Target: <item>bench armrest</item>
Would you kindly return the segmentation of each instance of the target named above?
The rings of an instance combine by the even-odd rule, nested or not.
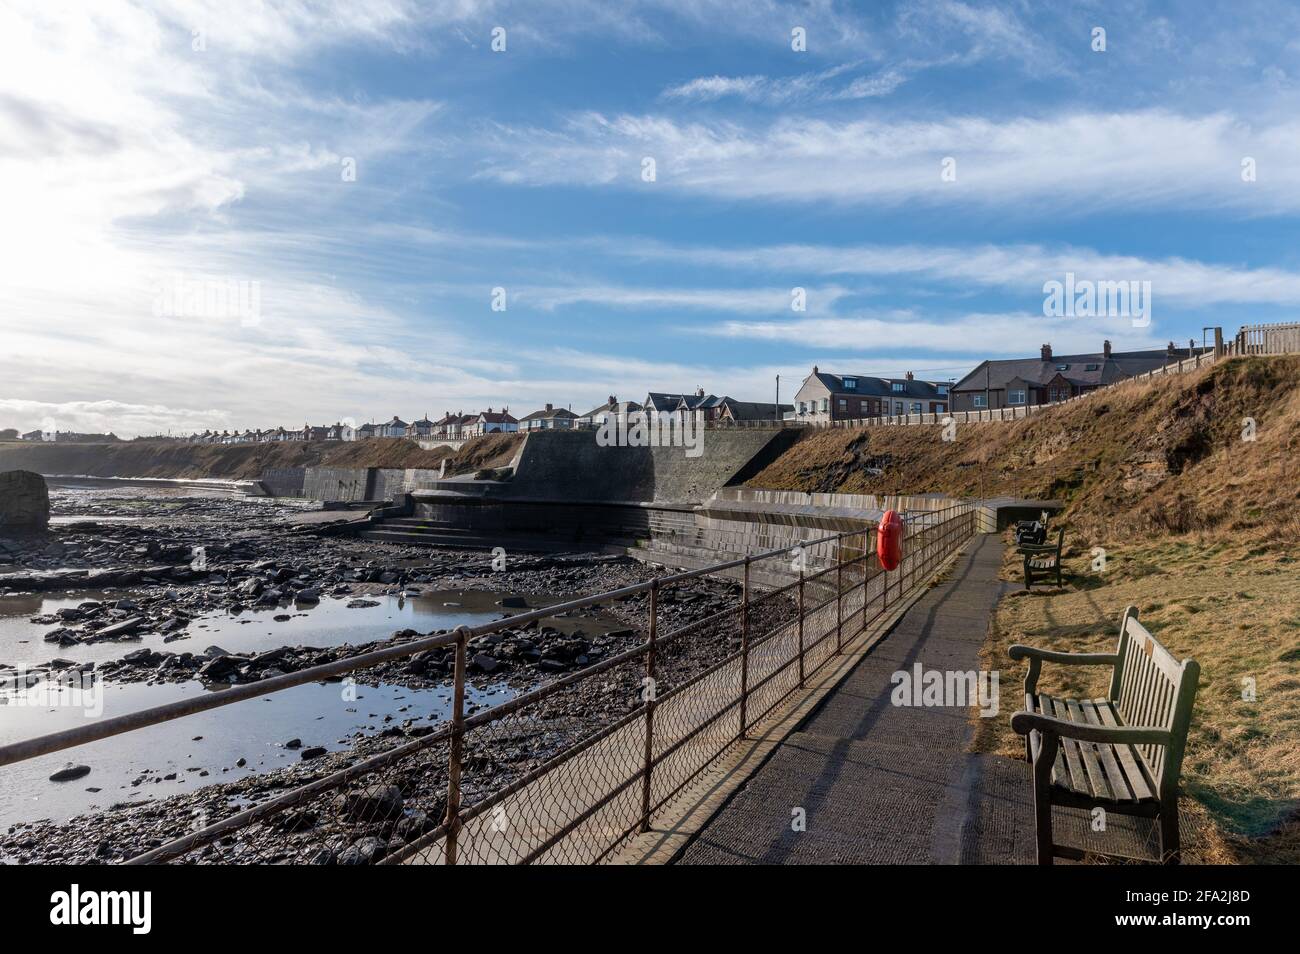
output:
[[[1008,650],[1010,658],[1017,661],[1024,659],[1037,659],[1056,663],[1082,665],[1115,665],[1118,660],[1118,653],[1073,653],[1047,650],[1021,644],[1014,644]]]
[[[1055,736],[1090,742],[1138,745],[1143,744],[1169,745],[1171,741],[1171,732],[1160,727],[1140,726],[1111,727],[1071,722],[1022,710],[1012,715],[1011,726],[1019,735],[1025,735],[1034,730]]]
[[[1072,653],[1046,650],[1020,644],[1010,646],[1008,651],[1010,658],[1015,661],[1029,659],[1029,666],[1024,683],[1025,693],[1035,693],[1043,661],[1071,665],[1109,665],[1113,667],[1118,663],[1118,655],[1114,653]]]

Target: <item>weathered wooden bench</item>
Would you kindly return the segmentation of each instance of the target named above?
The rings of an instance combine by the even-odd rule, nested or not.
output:
[[[1049,516],[1048,511],[1043,510],[1038,519],[1018,521],[1015,525],[1014,536],[1017,545],[1040,545],[1045,543]]]
[[[1064,528],[1058,527],[1056,544],[1045,543],[1041,545],[1025,544],[1018,546],[1017,551],[1023,556],[1024,566],[1024,576],[1026,589],[1031,589],[1034,577],[1045,578],[1055,575],[1057,587],[1062,586],[1062,567],[1061,563],[1063,546]]]
[[[1033,780],[1038,864],[1051,864],[1055,856],[1079,859],[1083,851],[1053,843],[1052,805],[1091,809],[1158,820],[1161,860],[1171,864],[1179,861],[1178,784],[1199,676],[1199,665],[1193,659],[1179,661],[1140,624],[1136,607],[1129,606],[1121,617],[1119,642],[1115,653],[1064,653],[1015,644],[1009,651],[1012,660],[1029,660],[1025,684],[1025,709],[1012,715],[1011,727],[1026,738],[1026,753]],[[1061,698],[1038,692],[1037,685],[1043,661],[1071,665],[1107,665],[1113,667],[1108,696],[1100,699]]]

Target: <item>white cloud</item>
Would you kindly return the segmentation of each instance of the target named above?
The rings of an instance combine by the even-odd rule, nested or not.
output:
[[[893,121],[868,117],[840,121],[786,116],[770,122],[745,124],[733,119],[680,121],[664,114],[574,114],[557,128],[499,126],[485,132],[486,159],[481,174],[508,183],[532,186],[593,186],[686,193],[714,198],[809,203],[951,206],[996,206],[1010,217],[1038,217],[1049,210],[1068,213],[1153,208],[1223,209],[1268,214],[1300,210],[1300,168],[1289,160],[1300,143],[1300,124],[1290,119],[1256,127],[1223,112],[1199,117],[1148,109],[1140,112],[1080,113],[996,120],[974,117]],[[1241,161],[1249,155],[1259,164],[1258,182],[1242,182]],[[641,182],[641,158],[656,158],[657,181]],[[941,179],[941,159],[956,159],[956,181]]]

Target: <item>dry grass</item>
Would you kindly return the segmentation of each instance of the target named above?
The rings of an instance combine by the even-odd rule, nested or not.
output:
[[[0,470],[27,469],[46,474],[138,477],[256,479],[268,468],[289,468],[318,466],[437,469],[446,458],[449,476],[509,464],[523,434],[491,434],[465,442],[457,451],[443,446],[426,451],[414,441],[401,438],[378,438],[354,442],[292,442],[240,445],[206,445],[171,442],[125,442],[117,444],[6,444],[0,448]]]
[[[1182,376],[1130,383],[1019,422],[958,425],[956,442],[943,442],[938,424],[818,431],[807,436],[750,481],[751,486],[793,490],[868,493],[946,493],[958,496],[1012,496],[1063,500],[1074,525],[1091,533],[1179,534],[1197,530],[1274,535],[1279,515],[1292,513],[1300,498],[1300,356],[1234,359]],[[1243,418],[1256,421],[1256,440],[1242,441]],[[871,466],[884,467],[879,477],[866,472]]]
[[[1001,671],[1003,688],[1017,703],[1024,667],[1007,660],[1006,647],[1018,642],[1069,651],[1112,651],[1116,642],[1119,617],[1127,604],[1139,606],[1142,622],[1178,657],[1196,657],[1203,670],[1183,772],[1186,860],[1205,863],[1300,861],[1300,574],[1290,553],[1255,543],[1231,543],[1218,533],[1161,538],[1146,544],[1075,539],[1065,558],[1074,577],[1063,590],[1016,591],[1001,602],[982,655],[983,666]],[[1105,695],[1106,670],[1044,666],[1042,689],[1073,695]],[[1010,730],[1008,718],[978,720],[976,748],[1023,758],[1023,741]],[[1101,575],[1090,571],[1090,547],[1099,544],[1107,548],[1107,568]],[[1013,548],[1008,548],[1006,579],[1021,579]],[[1243,701],[1243,679],[1254,678],[1257,702]]]

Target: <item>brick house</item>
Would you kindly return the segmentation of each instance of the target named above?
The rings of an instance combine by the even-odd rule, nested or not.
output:
[[[821,371],[815,365],[810,375],[805,379],[794,398],[794,421],[820,424],[838,420],[850,420],[870,417],[926,413],[942,413],[948,411],[949,383],[918,380],[911,371],[903,378],[884,378],[866,375],[836,374]]]
[[[544,409],[533,412],[527,415],[519,421],[519,430],[572,429],[579,416],[565,408],[554,408],[552,404],[547,403]]]

